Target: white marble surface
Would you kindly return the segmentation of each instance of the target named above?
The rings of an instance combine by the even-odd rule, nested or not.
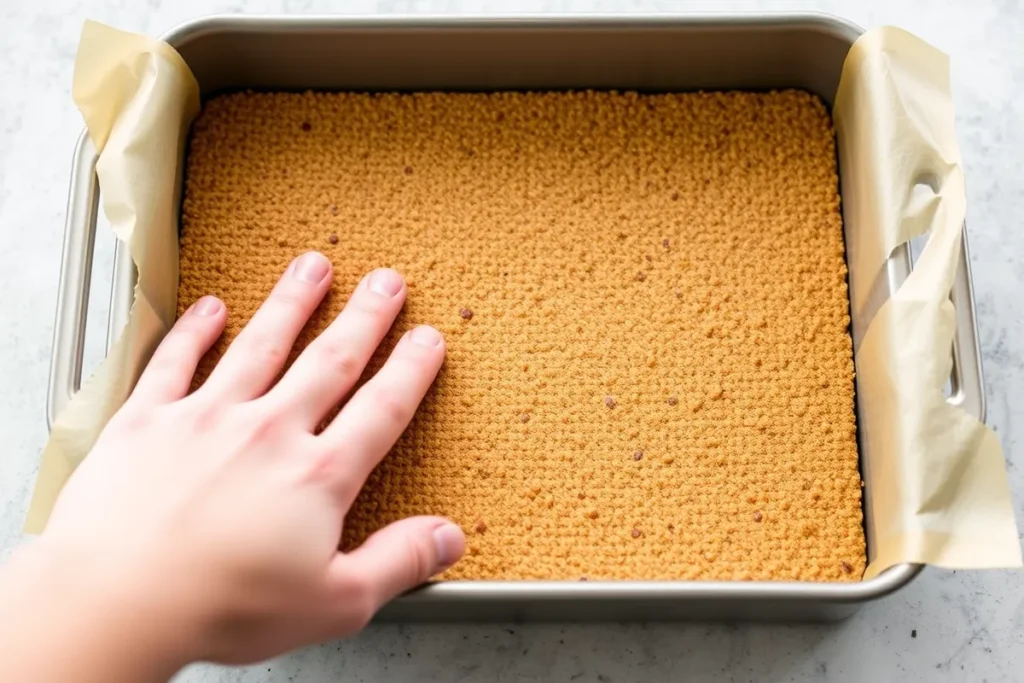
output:
[[[1024,389],[1024,236],[1019,229],[1024,215],[1024,10],[1016,0],[917,0],[836,0],[817,2],[670,2],[666,0],[359,0],[349,2],[154,0],[41,0],[25,3],[10,1],[0,7],[0,333],[0,438],[5,445],[0,460],[0,559],[17,544],[46,430],[44,407],[70,157],[82,124],[69,95],[73,61],[82,20],[92,18],[156,36],[182,21],[213,12],[370,13],[652,12],[722,9],[820,9],[870,27],[889,22],[911,30],[952,55],[958,132],[967,169],[970,237],[989,402],[989,420],[1003,440],[1019,521],[1024,517],[1024,444],[1014,430],[1014,414],[1020,415]],[[350,641],[313,648],[245,670],[198,666],[181,674],[180,681],[457,681],[568,680],[608,682],[690,680],[765,681],[921,680],[986,682],[1024,680],[1024,574],[999,571],[976,573],[930,570],[905,590],[837,625],[796,627],[695,625],[477,626],[379,626]],[[98,245],[94,310],[105,316],[112,251],[107,237]],[[101,357],[102,322],[90,330],[89,365]]]

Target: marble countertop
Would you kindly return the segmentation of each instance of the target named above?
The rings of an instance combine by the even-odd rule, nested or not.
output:
[[[0,436],[7,445],[0,461],[0,560],[21,540],[20,530],[47,432],[44,409],[71,154],[82,125],[69,93],[81,21],[89,17],[129,30],[158,35],[182,21],[214,12],[277,13],[350,13],[673,12],[703,10],[823,10],[868,27],[891,23],[912,31],[951,55],[958,132],[967,173],[969,235],[988,394],[988,420],[1003,441],[1018,519],[1024,521],[1024,446],[1013,429],[1015,405],[1024,399],[1024,238],[1019,228],[1024,212],[1024,7],[1008,0],[977,0],[974,4],[915,0],[825,0],[818,2],[676,2],[653,0],[351,0],[346,2],[270,0],[122,2],[118,0],[50,0],[30,3],[3,2],[0,17],[0,235]],[[352,640],[316,647],[243,670],[199,665],[183,672],[179,681],[513,681],[793,681],[898,680],[990,682],[1024,680],[1024,574],[1017,572],[959,572],[928,570],[906,589],[838,624],[813,626],[668,624],[524,625],[376,625]],[[91,308],[99,322],[89,326],[86,366],[92,368],[101,357],[113,248],[108,232],[97,245]]]

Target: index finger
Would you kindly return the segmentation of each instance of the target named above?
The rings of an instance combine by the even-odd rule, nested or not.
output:
[[[441,367],[445,353],[444,341],[439,331],[427,326],[420,326],[405,334],[381,369],[353,395],[341,412],[318,438],[327,442],[328,448],[346,460],[337,467],[344,475],[342,496],[346,507],[353,501],[370,473],[393,446],[408,425]]]

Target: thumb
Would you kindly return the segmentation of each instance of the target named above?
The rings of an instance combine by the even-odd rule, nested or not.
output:
[[[465,535],[459,527],[445,518],[423,516],[404,519],[391,524],[376,532],[354,551],[336,556],[332,563],[331,572],[343,583],[371,590],[375,610],[390,600],[428,580],[432,576],[445,570],[461,558],[465,550]]]

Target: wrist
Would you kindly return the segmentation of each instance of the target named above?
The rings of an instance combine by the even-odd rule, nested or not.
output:
[[[18,679],[133,681],[166,681],[191,660],[196,648],[195,638],[181,610],[154,588],[154,576],[139,579],[137,567],[133,573],[118,567],[93,549],[78,548],[41,539],[18,550],[0,574],[0,609],[6,625],[0,627],[0,640],[20,655],[14,659],[28,667]]]

